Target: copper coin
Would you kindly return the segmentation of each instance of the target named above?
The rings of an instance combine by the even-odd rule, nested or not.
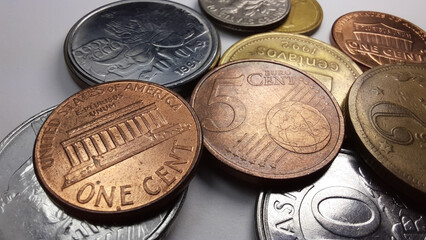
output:
[[[403,19],[389,14],[369,11],[360,11],[346,14],[337,19],[332,27],[331,42],[349,56],[361,65],[370,68],[381,65],[401,62],[414,63],[426,63],[426,33],[419,27]]]
[[[44,123],[37,137],[34,152],[34,169],[41,184],[57,203],[90,213],[124,213],[134,210],[147,210],[159,203],[167,202],[183,190],[192,176],[197,163],[202,144],[201,128],[194,112],[184,100],[171,91],[157,84],[137,81],[120,81],[97,85],[77,93],[66,100],[57,107]]]
[[[342,114],[339,106],[328,90],[317,80],[295,68],[281,63],[263,60],[242,60],[225,64],[209,72],[199,83],[195,89],[191,98],[191,103],[200,119],[203,130],[204,144],[211,153],[223,163],[236,170],[244,175],[262,180],[276,179],[281,180],[305,176],[318,170],[334,159],[338,152],[343,141],[344,127]]]
[[[426,160],[425,156],[426,152],[426,66],[418,64],[406,64],[404,65],[389,65],[373,68],[361,75],[355,82],[349,93],[348,106],[350,119],[357,137],[361,142],[365,149],[372,157],[367,159],[369,163],[377,172],[390,181],[397,183],[401,181],[405,184],[401,190],[411,188],[426,194]]]

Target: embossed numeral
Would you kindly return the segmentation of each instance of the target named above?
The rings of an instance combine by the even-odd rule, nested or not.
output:
[[[214,105],[227,105],[232,109],[233,115],[230,122],[227,126],[221,126],[216,123],[212,118],[207,117],[202,120],[203,127],[207,130],[217,132],[223,132],[232,130],[240,126],[244,122],[246,115],[246,109],[243,103],[237,98],[223,93],[223,89],[227,88],[231,86],[240,86],[243,84],[244,74],[234,78],[218,78],[215,80],[213,88],[207,104],[210,108]],[[223,119],[229,119],[229,115],[228,117],[223,116]]]
[[[413,135],[407,128],[399,126],[393,128],[388,131],[384,129],[379,125],[378,120],[380,118],[407,118],[411,119],[423,127],[423,129],[426,129],[426,122],[425,122],[409,110],[399,105],[393,103],[387,102],[379,102],[371,107],[370,112],[370,120],[374,127],[378,132],[381,135],[388,140],[398,144],[404,145],[408,145],[413,143],[414,139]],[[417,132],[416,135],[420,135]]]

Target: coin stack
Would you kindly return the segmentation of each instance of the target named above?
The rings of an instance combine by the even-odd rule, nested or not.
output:
[[[0,239],[164,239],[183,205],[189,184],[196,175],[209,181],[205,174],[232,179],[226,183],[255,193],[258,197],[255,212],[256,236],[260,239],[426,239],[426,173],[426,32],[419,27],[401,18],[385,13],[369,11],[350,12],[336,19],[330,31],[330,44],[311,37],[320,26],[323,18],[322,8],[316,0],[251,1],[247,0],[197,1],[202,14],[187,6],[176,2],[155,0],[125,0],[104,5],[86,14],[72,26],[65,38],[63,53],[70,75],[82,89],[54,107],[41,112],[20,125],[0,143],[1,182],[4,186],[0,193]],[[221,53],[219,33],[237,34],[241,39]],[[207,211],[197,211],[198,216],[209,218]],[[199,204],[192,202],[183,208],[190,209]]]

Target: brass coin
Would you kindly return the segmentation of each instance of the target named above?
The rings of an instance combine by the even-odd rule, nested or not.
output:
[[[55,109],[44,123],[37,137],[34,152],[34,165],[37,176],[42,186],[57,202],[73,209],[82,210],[88,213],[124,213],[134,210],[145,210],[153,208],[157,203],[170,201],[185,188],[194,171],[202,145],[201,129],[195,113],[186,102],[173,92],[157,84],[137,81],[118,81],[94,86],[77,93],[66,100]]]
[[[242,174],[260,180],[280,180],[301,177],[312,173],[320,169],[335,158],[343,141],[344,125],[341,111],[337,103],[326,88],[316,80],[295,68],[277,62],[262,60],[244,60],[227,63],[214,69],[204,76],[195,89],[191,98],[191,103],[200,119],[203,130],[204,144],[213,155],[222,162]]]
[[[366,149],[374,158],[375,164],[388,170],[392,175],[421,192],[426,193],[426,156],[426,65],[406,64],[408,65],[389,65],[373,68],[360,76],[351,89],[348,101],[349,114],[355,133]]]
[[[323,42],[306,36],[283,33],[275,33],[271,32],[254,35],[246,38],[236,43],[225,52],[220,60],[219,64],[242,59],[264,59],[276,61],[291,65],[309,73],[317,79],[329,89],[341,107],[344,107],[348,92],[351,86],[355,80],[362,72],[358,66],[347,56],[337,49]]]
[[[291,0],[291,7],[290,11],[285,20],[284,23],[272,31],[278,32],[293,33],[303,34],[307,35],[311,35],[321,24],[323,17],[323,12],[321,7],[319,3],[315,0]]]
[[[408,21],[392,15],[384,13],[368,11],[360,11],[346,14],[337,19],[333,25],[331,35],[332,43],[358,63],[369,68],[381,65],[401,62],[414,63],[426,63],[426,34],[422,29]]]

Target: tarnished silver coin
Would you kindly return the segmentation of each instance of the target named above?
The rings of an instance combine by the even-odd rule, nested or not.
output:
[[[199,0],[200,9],[215,23],[225,28],[245,32],[259,32],[274,28],[280,25],[289,12],[291,4],[289,0],[216,0]]]
[[[78,21],[70,30],[65,40],[64,53],[66,62],[73,77],[89,85],[93,85],[114,80],[135,79],[150,81],[173,89],[178,90],[197,80],[218,61],[220,46],[218,34],[213,26],[206,18],[190,8],[180,4],[168,1],[152,0],[131,0],[115,2],[101,7],[89,13]]]
[[[18,239],[22,240],[47,239],[162,239],[183,203],[184,194],[180,196],[174,205],[152,217],[146,218],[135,224],[123,226],[113,225],[95,225],[91,223],[73,218],[55,205],[47,196],[38,182],[34,172],[32,160],[33,149],[36,136],[44,121],[54,108],[42,112],[26,121],[9,134],[0,144],[0,239]]]
[[[296,191],[268,192],[262,192],[259,197],[257,208],[257,222],[258,232],[260,240],[316,239],[426,239],[426,214],[413,205],[409,205],[394,194],[370,172],[364,164],[349,151],[342,151],[338,156],[324,175],[313,184]]]

